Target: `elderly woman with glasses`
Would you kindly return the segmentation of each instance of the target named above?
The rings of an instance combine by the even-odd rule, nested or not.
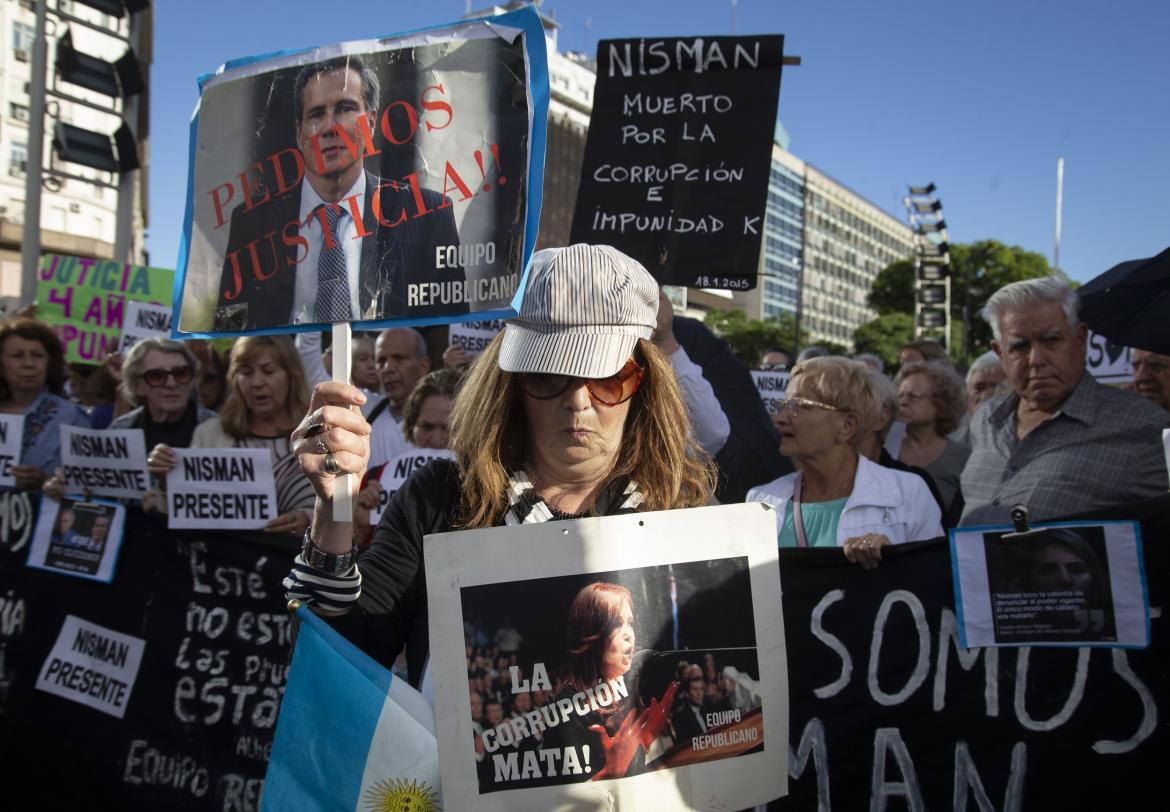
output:
[[[195,381],[199,372],[199,364],[187,343],[164,339],[149,338],[138,341],[131,349],[123,362],[121,392],[130,404],[137,407],[110,423],[112,429],[142,428],[144,432],[146,448],[153,449],[160,443],[173,447],[186,447],[190,445],[193,432],[198,424],[214,417],[214,412],[202,406],[194,395]]]
[[[271,454],[278,515],[263,528],[268,533],[301,535],[308,525],[314,498],[313,489],[298,466],[289,434],[306,408],[309,394],[302,362],[289,336],[248,336],[237,340],[232,349],[227,377],[230,394],[217,416],[198,425],[193,433],[190,445],[195,448],[247,448],[268,450]],[[178,463],[171,447],[161,445],[154,448],[148,456],[148,466],[152,474],[163,476]]]
[[[859,454],[859,447],[879,423],[881,406],[865,364],[840,357],[817,357],[794,366],[785,398],[779,409],[780,452],[792,458],[800,470],[747,492],[747,501],[769,502],[776,510],[778,542],[781,547],[841,546],[847,559],[869,570],[879,565],[882,548],[890,544],[935,538],[943,534],[938,506],[924,482],[912,474],[881,467]]]
[[[149,338],[136,342],[122,363],[120,393],[135,408],[110,423],[109,429],[143,429],[146,449],[151,449],[148,466],[155,475],[166,474],[155,462],[160,454],[171,454],[170,447],[190,447],[193,433],[199,423],[215,417],[215,413],[202,407],[192,393],[199,363],[186,343],[165,339]],[[65,491],[63,471],[58,470],[42,489],[49,496],[60,501]],[[143,507],[149,510],[160,509],[163,501],[157,490],[149,490],[143,500]]]
[[[333,496],[339,474],[362,475],[368,461],[370,428],[357,409],[365,397],[352,386],[324,382],[316,387],[308,414],[293,434],[301,466],[318,493],[313,521],[286,585],[289,597],[304,601],[387,667],[405,646],[409,680],[419,685],[428,657],[428,634],[422,547],[424,535],[445,531],[697,506],[708,503],[713,486],[713,468],[690,432],[686,409],[669,361],[649,340],[657,322],[658,286],[643,266],[609,246],[576,245],[535,253],[522,309],[474,362],[456,398],[450,421],[453,461],[437,460],[420,469],[390,500],[370,546],[355,565],[353,525],[332,519]],[[613,740],[629,741],[630,730],[613,730]]]

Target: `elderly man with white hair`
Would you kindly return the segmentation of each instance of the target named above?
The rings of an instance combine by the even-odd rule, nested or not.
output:
[[[1031,520],[1044,520],[1156,496],[1167,491],[1167,473],[1161,446],[1161,429],[1170,424],[1167,413],[1133,393],[1098,384],[1085,370],[1087,328],[1080,322],[1078,294],[1062,279],[1054,276],[1008,284],[989,299],[982,314],[994,333],[993,348],[999,357],[1012,392],[983,403],[970,422],[972,452],[961,478],[965,507],[960,524],[1006,523],[1015,504],[1027,506]]]

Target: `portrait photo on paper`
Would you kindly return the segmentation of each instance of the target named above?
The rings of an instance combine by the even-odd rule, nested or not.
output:
[[[1099,524],[1057,524],[1019,533],[1001,527],[952,530],[956,591],[968,645],[1066,645],[1131,646],[1148,644],[1148,611],[1138,529],[1133,522],[1110,522]]]
[[[332,45],[260,60],[242,60],[203,80],[198,113],[192,128],[192,172],[188,189],[189,230],[178,274],[178,332],[221,336],[293,326],[366,321],[451,319],[508,308],[519,286],[528,229],[528,183],[534,107],[529,90],[532,74],[521,29],[465,23],[422,34]]]

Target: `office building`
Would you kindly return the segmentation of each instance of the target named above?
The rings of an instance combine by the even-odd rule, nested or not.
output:
[[[3,78],[0,82],[0,300],[9,308],[15,305],[21,292],[21,243],[24,222],[29,135],[31,67],[36,18],[33,1],[0,0],[0,33],[4,47],[0,59]],[[123,102],[60,80],[55,68],[57,46],[67,30],[77,51],[112,62],[128,49],[125,39],[105,35],[76,20],[117,31],[124,38],[130,37],[130,15],[117,18],[100,12],[83,3],[66,0],[49,0],[49,26],[47,30],[47,88],[109,109],[109,114],[72,101],[47,96],[42,167],[117,186],[118,175],[59,160],[53,149],[54,126],[59,121],[102,134],[118,129]],[[113,259],[116,237],[118,190],[75,180],[44,175],[40,215],[42,252]],[[143,160],[135,181],[130,246],[131,261],[146,263],[147,188],[148,94],[140,95],[136,107],[137,138]],[[151,61],[152,19],[149,9],[136,15],[139,34],[135,51],[145,74]]]

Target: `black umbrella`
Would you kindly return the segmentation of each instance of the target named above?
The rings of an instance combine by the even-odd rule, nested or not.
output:
[[[1170,355],[1170,247],[1154,257],[1123,262],[1079,288],[1082,320],[1095,332],[1118,344]]]

